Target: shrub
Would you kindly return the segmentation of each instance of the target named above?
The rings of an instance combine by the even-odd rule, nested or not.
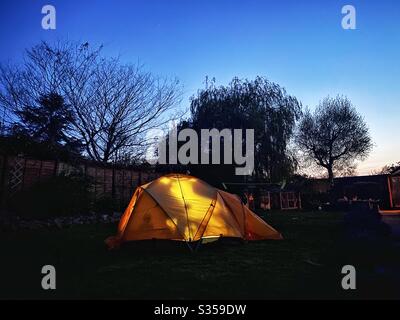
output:
[[[302,193],[301,196],[302,204],[302,208],[308,210],[315,210],[319,208],[319,207],[324,208],[329,201],[330,203],[330,198],[329,193],[319,193],[313,192],[315,193]]]
[[[59,175],[37,183],[30,188],[22,191],[14,195],[10,200],[9,208],[23,218],[47,218],[57,216],[68,216],[80,214],[88,214],[90,207],[90,181],[83,176],[76,174],[71,175]]]
[[[111,213],[118,208],[118,206],[117,201],[110,196],[106,195],[104,195],[96,200],[93,204],[93,211],[99,214],[109,214]]]

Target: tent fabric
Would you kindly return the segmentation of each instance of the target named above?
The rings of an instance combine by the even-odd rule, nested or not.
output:
[[[137,240],[156,239],[165,239],[191,242],[214,237],[234,237],[246,240],[283,239],[281,234],[265,222],[249,209],[243,205],[239,197],[211,186],[199,179],[191,176],[180,174],[169,174],[137,188],[119,223],[117,235],[106,239],[106,244],[111,248],[117,247],[124,242]]]

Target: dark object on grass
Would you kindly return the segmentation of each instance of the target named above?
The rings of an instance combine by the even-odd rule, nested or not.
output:
[[[345,238],[355,240],[360,239],[369,239],[369,240],[382,238],[386,238],[391,234],[391,230],[389,226],[381,220],[381,215],[380,215],[377,207],[375,206],[371,209],[369,202],[353,202],[348,213],[344,216],[344,226]]]

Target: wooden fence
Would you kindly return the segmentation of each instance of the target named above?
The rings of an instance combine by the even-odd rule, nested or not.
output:
[[[109,197],[115,200],[119,206],[124,207],[129,201],[136,187],[157,178],[160,174],[150,171],[116,168],[108,168],[92,165],[72,165],[67,163],[50,160],[40,160],[11,156],[6,156],[0,155],[0,207],[4,205],[8,199],[18,192],[29,188],[36,183],[64,173],[67,174],[79,172],[87,177],[90,177],[92,182],[92,193],[95,199],[99,199],[103,197]]]

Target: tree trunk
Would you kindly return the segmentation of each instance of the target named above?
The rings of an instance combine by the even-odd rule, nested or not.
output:
[[[328,179],[331,187],[335,186],[334,185],[334,179],[333,168],[331,167],[329,167],[327,168],[328,172]]]

